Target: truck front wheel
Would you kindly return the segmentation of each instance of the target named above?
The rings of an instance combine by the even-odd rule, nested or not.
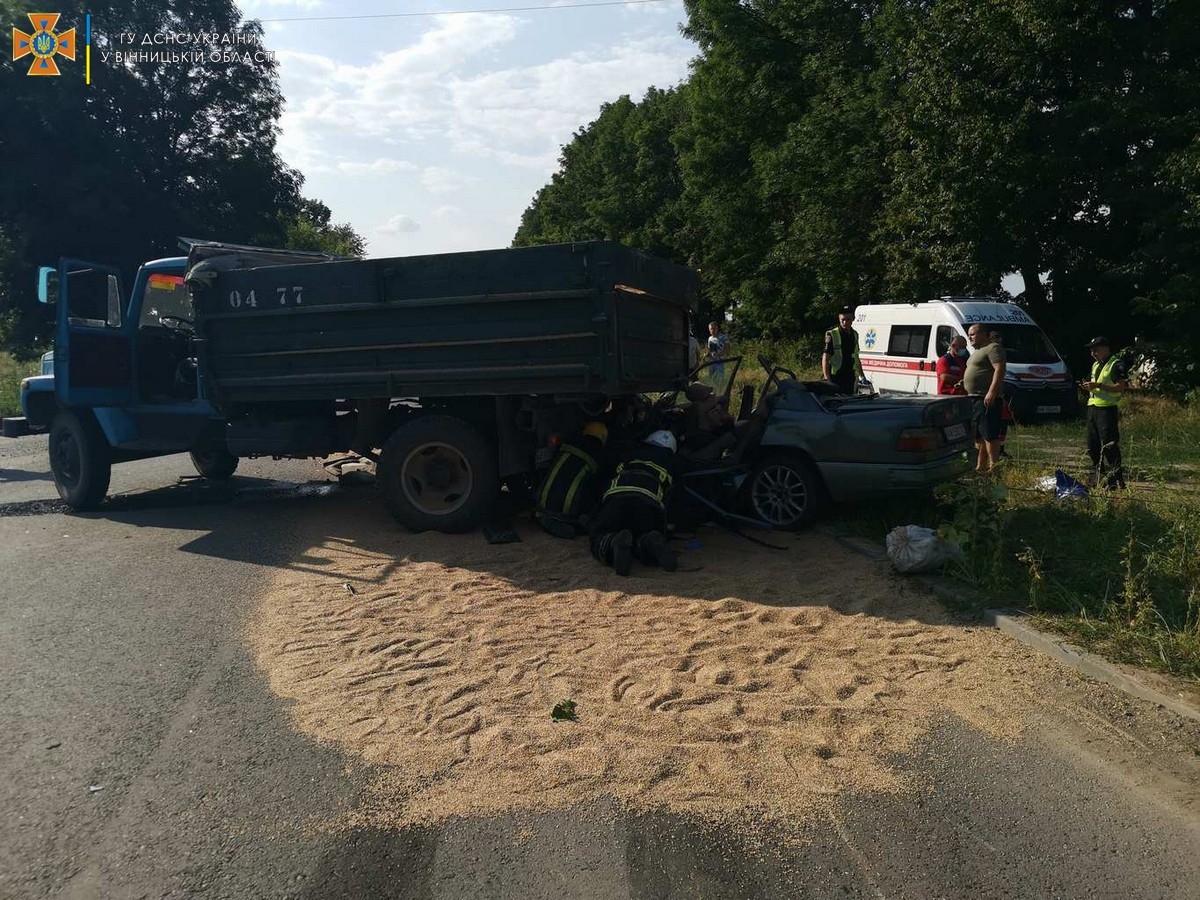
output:
[[[56,414],[51,426],[49,440],[49,460],[56,487],[61,498],[74,510],[85,510],[94,508],[103,502],[110,482],[111,470],[110,449],[102,431],[90,414],[79,414],[69,410],[62,410]]]
[[[432,415],[416,419],[396,430],[386,441],[377,470],[377,478],[384,504],[399,522],[413,531],[437,530],[448,533],[466,532],[481,525],[499,494],[499,480],[495,455],[485,439],[471,426],[462,420],[448,416]]]

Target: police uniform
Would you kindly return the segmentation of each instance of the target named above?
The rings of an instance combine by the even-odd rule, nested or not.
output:
[[[593,557],[623,575],[629,573],[634,556],[646,563],[660,566],[667,571],[675,571],[676,558],[665,537],[667,526],[666,510],[676,471],[675,438],[669,431],[657,431],[618,466],[611,482],[603,495],[600,508],[590,528],[590,547]]]
[[[828,355],[831,379],[844,394],[854,394],[856,377],[863,377],[863,371],[859,355],[859,335],[852,327],[845,332],[838,326],[825,332],[824,339],[823,354]],[[851,353],[845,353],[848,347]]]
[[[1113,354],[1103,362],[1093,360],[1090,381],[1098,383],[1099,387],[1090,390],[1087,405],[1087,451],[1095,471],[1105,477],[1106,487],[1125,487],[1119,431],[1119,393],[1109,388],[1119,382],[1128,382],[1127,366]],[[1088,347],[1110,346],[1105,338],[1095,338]]]

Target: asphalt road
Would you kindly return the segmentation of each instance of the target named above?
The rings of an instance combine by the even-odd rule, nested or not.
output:
[[[749,846],[740,838],[667,813],[634,815],[603,806],[483,820],[461,819],[428,829],[331,831],[320,826],[358,803],[367,778],[360,762],[294,731],[249,657],[240,629],[264,574],[288,563],[281,539],[300,517],[319,516],[328,504],[373,504],[371,492],[302,485],[322,475],[311,463],[244,463],[230,490],[177,481],[192,471],[186,456],[117,466],[110,505],[102,514],[70,515],[59,505],[44,461],[45,438],[31,437],[0,444],[0,897],[457,898],[655,898],[1014,897],[1200,898],[1200,728],[1098,686],[1065,682],[1052,715],[1013,746],[999,744],[955,721],[945,721],[898,764],[920,774],[928,791],[845,800],[834,815],[800,827],[799,842]]]

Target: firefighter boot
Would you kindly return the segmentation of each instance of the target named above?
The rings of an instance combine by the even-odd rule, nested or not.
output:
[[[643,561],[660,566],[664,571],[673,572],[677,569],[677,557],[674,551],[670,547],[667,540],[661,532],[652,531],[641,535],[638,541],[638,554]]]
[[[612,535],[611,540],[611,557],[614,570],[618,575],[626,576],[631,572],[633,556],[633,539],[631,531],[623,530]]]

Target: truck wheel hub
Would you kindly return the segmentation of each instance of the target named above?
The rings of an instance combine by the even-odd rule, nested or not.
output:
[[[401,472],[401,481],[405,497],[414,506],[426,514],[445,515],[455,511],[467,501],[471,494],[474,479],[470,464],[460,452],[449,444],[427,443],[413,449],[404,460]]]

